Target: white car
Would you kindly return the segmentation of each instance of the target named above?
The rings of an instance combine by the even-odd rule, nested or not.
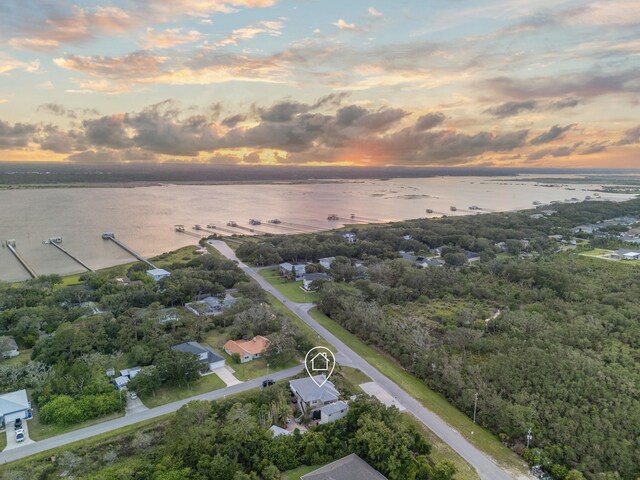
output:
[[[24,430],[22,429],[18,429],[20,430],[16,430],[15,434],[16,442],[21,442],[25,440]]]
[[[130,395],[129,395],[132,400],[134,400],[138,398],[137,394],[135,392],[131,392]]]

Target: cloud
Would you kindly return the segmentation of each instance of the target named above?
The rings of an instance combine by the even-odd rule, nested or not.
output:
[[[14,71],[22,71],[30,73],[34,73],[38,71],[40,67],[40,61],[36,59],[30,62],[25,62],[16,60],[9,57],[4,56],[0,50],[0,75],[8,73]]]
[[[534,100],[527,100],[525,101],[517,101],[507,102],[490,108],[484,111],[498,118],[503,118],[518,115],[520,112],[534,110],[538,107],[538,102]]]
[[[579,153],[581,155],[588,155],[600,153],[607,150],[608,148],[607,142],[597,142],[590,145]]]
[[[571,124],[563,127],[556,125],[552,126],[549,130],[533,138],[530,142],[533,145],[538,145],[550,142],[562,137],[563,134],[568,131],[575,127],[575,124]]]
[[[640,125],[632,128],[625,131],[625,136],[615,143],[622,146],[624,145],[635,144],[640,143]]]
[[[341,18],[332,24],[341,30],[348,30],[352,31],[356,30],[356,26],[355,24],[346,22],[344,19]]]
[[[231,128],[235,127],[240,123],[246,120],[247,116],[243,114],[237,114],[225,118],[222,120],[221,125]]]
[[[528,160],[533,161],[539,160],[546,157],[565,157],[570,155],[576,150],[576,146],[562,146],[558,147],[548,148],[541,149],[527,155]]]
[[[241,41],[249,40],[254,38],[259,35],[280,36],[282,33],[283,23],[279,21],[261,21],[256,24],[246,27],[234,30],[230,35],[215,43],[218,46],[236,45]]]
[[[443,123],[446,117],[443,113],[439,112],[432,112],[419,117],[415,125],[415,129],[419,131],[429,130]]]
[[[379,11],[377,10],[373,7],[368,7],[367,12],[368,10],[369,15],[370,15],[373,17],[378,17],[376,18],[383,17],[383,14]]]
[[[33,38],[18,38],[14,37],[9,40],[9,45],[15,49],[22,50],[29,50],[33,51],[44,52],[54,50],[59,47],[59,43],[56,39]]]
[[[22,148],[27,146],[31,140],[33,136],[37,131],[37,127],[35,125],[20,123],[11,124],[7,122],[0,120],[0,149]]]
[[[9,100],[5,98],[0,98],[0,104],[4,104],[9,102]]]
[[[145,35],[140,44],[145,48],[157,48],[164,49],[186,44],[194,43],[203,39],[204,35],[196,30],[183,31],[181,28],[165,29],[167,30],[157,31],[152,28],[147,28]]]
[[[37,111],[44,111],[50,113],[54,115],[72,118],[77,118],[77,115],[75,111],[67,109],[66,107],[60,104],[52,103],[43,104],[37,107]]]

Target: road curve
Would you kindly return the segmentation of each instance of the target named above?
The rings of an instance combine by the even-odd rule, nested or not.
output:
[[[470,443],[457,431],[451,427],[437,415],[426,408],[396,384],[361,357],[309,315],[308,311],[314,304],[301,304],[290,301],[253,269],[239,260],[232,249],[225,242],[218,240],[210,240],[209,243],[227,258],[236,261],[241,269],[259,283],[261,287],[273,295],[294,313],[337,349],[336,360],[340,364],[357,368],[366,374],[400,402],[404,407],[470,464],[478,473],[482,480],[510,480],[517,477],[503,469],[491,458]],[[521,478],[530,478],[524,474]]]
[[[0,453],[0,465],[51,449],[89,438],[127,426],[174,412],[189,402],[196,400],[204,400],[208,401],[220,399],[230,395],[247,391],[261,386],[262,381],[268,377],[262,376],[239,384],[198,395],[119,418],[52,437]],[[286,379],[294,376],[303,370],[303,365],[294,367],[269,374],[269,379],[277,381]]]

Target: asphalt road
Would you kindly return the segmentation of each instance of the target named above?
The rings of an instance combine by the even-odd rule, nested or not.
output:
[[[140,422],[158,417],[176,411],[188,402],[195,400],[205,400],[209,401],[223,398],[227,396],[260,387],[263,380],[268,377],[264,376],[225,388],[216,390],[132,414],[60,435],[20,446],[0,453],[0,464],[11,462],[34,454],[82,440]],[[294,376],[303,370],[303,365],[294,367],[269,374],[269,378],[276,381],[280,381]]]
[[[507,471],[496,464],[491,458],[471,444],[458,432],[412,397],[395,383],[380,372],[310,316],[308,312],[314,305],[310,304],[300,304],[290,301],[253,269],[239,260],[232,249],[224,242],[215,240],[208,242],[229,259],[237,261],[240,268],[258,282],[261,287],[273,295],[337,349],[336,360],[339,364],[356,368],[363,372],[395,398],[413,415],[453,449],[475,469],[482,480],[510,480],[519,476]],[[522,479],[530,476],[521,475]]]

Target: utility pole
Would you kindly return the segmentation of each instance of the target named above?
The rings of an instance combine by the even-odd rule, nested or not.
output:
[[[478,392],[476,392],[475,395],[474,409],[473,418],[473,423],[475,424],[476,422],[477,403],[478,401]]]
[[[267,369],[267,383],[268,385],[269,377],[269,364],[268,362],[266,363]]]
[[[531,441],[533,437],[532,433],[532,429],[530,428],[529,428],[526,436],[527,442],[526,448],[528,449],[530,445],[530,441]]]

